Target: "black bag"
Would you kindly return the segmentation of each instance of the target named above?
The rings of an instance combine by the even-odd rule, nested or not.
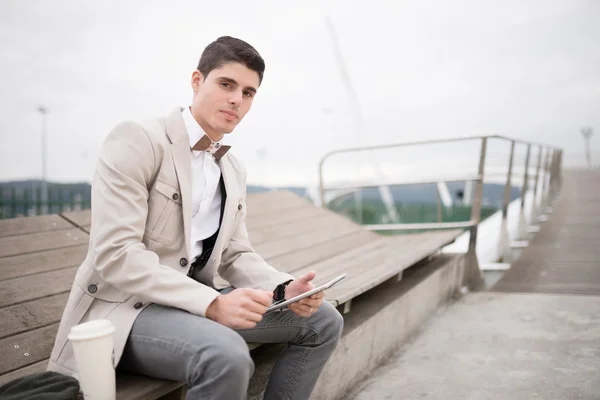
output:
[[[77,400],[80,388],[78,380],[72,377],[51,371],[47,371],[18,378],[5,384],[0,387],[0,400]]]

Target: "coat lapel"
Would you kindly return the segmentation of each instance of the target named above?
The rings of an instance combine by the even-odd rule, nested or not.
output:
[[[191,204],[192,200],[191,171],[191,153],[188,135],[181,115],[182,109],[178,108],[171,113],[165,120],[167,133],[171,142],[170,148],[175,167],[176,173],[179,183],[182,200],[184,234],[186,249],[186,253],[189,259],[191,227]]]
[[[236,215],[239,197],[239,187],[236,175],[228,156],[226,155],[220,159],[219,163],[223,178],[226,194],[224,213],[221,225],[219,237],[215,246],[220,248],[223,237],[228,236],[228,235],[220,233],[224,233],[229,232],[233,223],[234,225]]]

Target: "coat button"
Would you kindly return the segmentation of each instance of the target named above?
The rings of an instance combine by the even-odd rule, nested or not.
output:
[[[188,260],[185,258],[181,258],[179,262],[182,267],[184,267],[188,264]]]
[[[240,210],[241,211],[243,207],[242,207],[241,203],[239,206],[238,204],[238,210]]]
[[[179,195],[178,193],[174,193],[172,197],[174,200],[178,200],[179,199]]]
[[[88,286],[88,291],[93,294],[97,292],[97,286],[94,284]]]
[[[140,309],[143,305],[143,303],[141,302],[137,302],[134,306],[135,309]]]

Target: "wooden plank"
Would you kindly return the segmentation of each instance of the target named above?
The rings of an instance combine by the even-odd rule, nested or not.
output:
[[[45,327],[32,331],[9,337],[0,340],[0,375],[22,368],[49,358],[55,339],[58,328],[58,323]]]
[[[363,264],[362,268],[355,267],[351,269],[352,273],[342,283],[328,290],[328,300],[333,301],[338,305],[343,303],[369,290],[391,278],[396,276],[401,272],[432,254],[432,248],[425,243],[421,243],[410,252],[403,252],[399,251],[390,254],[390,251],[381,251],[370,259],[370,263],[366,269]]]
[[[279,212],[296,208],[315,207],[310,201],[287,190],[278,190],[267,192],[257,193],[248,195],[246,200],[248,216],[255,216]]]
[[[315,207],[310,201],[294,194],[288,191],[274,191],[261,193],[247,195],[247,218],[251,219],[263,215],[268,214],[279,213],[299,208]],[[87,210],[66,212],[60,214],[65,218],[75,225],[84,229],[89,232],[89,228],[91,225],[91,210]]]
[[[0,339],[49,325],[60,321],[61,316],[68,298],[68,292],[51,296],[16,305],[6,307],[0,309],[0,320],[2,323],[0,326]]]
[[[261,229],[295,221],[299,221],[308,218],[318,217],[323,214],[324,211],[315,207],[308,207],[304,208],[300,208],[291,210],[287,210],[284,212],[277,212],[256,216],[251,216],[247,218],[246,223],[249,231],[254,230]]]
[[[393,257],[381,247],[362,251],[362,252],[354,257],[349,257],[342,261],[328,263],[327,267],[322,266],[308,267],[302,269],[295,272],[295,276],[302,276],[307,272],[313,270],[317,272],[316,285],[325,282],[343,273],[348,273],[347,277],[341,282],[333,288],[329,289],[325,292],[325,299],[337,306],[343,303],[340,294],[344,295],[353,287],[347,283],[356,280],[362,280],[364,276],[368,276],[370,270],[384,270],[388,265],[390,261]]]
[[[4,237],[15,236],[34,233],[46,232],[69,229],[73,227],[70,224],[58,215],[45,215],[41,216],[22,217],[0,220],[0,238]]]
[[[78,267],[71,267],[63,269],[7,280],[0,282],[0,308],[12,305],[70,291],[73,279],[77,271]]]
[[[290,273],[305,266],[328,260],[351,249],[353,249],[372,242],[380,240],[379,235],[363,230],[358,230],[347,235],[340,235],[333,239],[328,241],[324,241],[311,247],[309,251],[305,249],[300,249],[278,256],[265,259],[268,262],[279,270]]]
[[[349,233],[334,237],[330,240],[325,240],[311,247],[309,252],[304,249],[296,249],[285,254],[271,257],[264,258],[270,263],[289,272],[297,269],[303,266],[323,261],[354,248],[359,247],[367,243],[380,240],[380,236],[374,233],[360,229]]]
[[[49,359],[44,360],[27,366],[0,376],[0,386],[4,384],[25,376],[46,371]]]
[[[390,242],[392,246],[400,247],[405,246],[409,243],[420,242],[429,242],[429,245],[433,248],[437,247],[440,248],[445,246],[455,241],[455,239],[463,233],[463,230],[459,229],[455,229],[453,230],[448,230],[425,232],[406,235],[391,236],[392,241]]]
[[[330,289],[326,295],[327,300],[334,302],[338,305],[361,294],[387,280],[396,276],[407,268],[435,253],[437,250],[455,239],[462,232],[459,230],[444,232],[433,232],[382,238],[370,246],[348,251],[347,253],[313,265],[309,265],[294,271],[294,276],[300,276],[311,270],[315,270],[322,281],[326,281],[344,272],[348,273],[348,277],[341,283],[334,288]]]
[[[81,227],[91,226],[91,212],[90,208],[85,210],[65,212],[61,213],[62,216],[76,226]]]
[[[359,226],[349,221],[340,221],[326,229],[315,232],[310,232],[303,234],[271,241],[255,246],[257,252],[265,258],[270,258],[302,249],[307,249],[322,242],[331,240],[341,235],[346,235],[361,229]]]
[[[78,265],[84,260],[87,253],[88,245],[83,243],[82,245],[21,255],[0,258],[0,281],[7,279],[30,275]]]
[[[330,226],[336,223],[341,219],[345,221],[344,218],[332,213],[327,213],[323,215],[318,214],[311,218],[307,218],[297,221],[284,222],[276,226],[253,230],[249,232],[250,240],[253,245],[257,245],[269,241],[319,230],[328,228]]]
[[[294,276],[300,276],[305,274],[310,271],[316,271],[319,281],[325,281],[330,279],[345,272],[350,274],[355,267],[361,270],[368,267],[369,263],[374,255],[387,254],[385,250],[388,244],[386,238],[379,238],[378,240],[362,244],[354,248],[349,249],[326,260],[321,260],[313,264],[307,265],[293,271]]]
[[[348,273],[348,275],[362,274],[364,270],[371,268],[373,262],[378,262],[385,258],[393,257],[387,250],[387,243],[385,239],[380,240],[366,244],[340,254],[327,260],[303,267],[294,271],[294,275],[299,277],[310,271],[315,271],[319,278],[319,282],[329,280],[343,273]]]
[[[47,232],[15,236],[0,238],[0,257],[5,257],[22,254],[65,247],[76,246],[83,243],[87,243],[88,235],[75,227],[74,229],[63,230],[54,232]]]

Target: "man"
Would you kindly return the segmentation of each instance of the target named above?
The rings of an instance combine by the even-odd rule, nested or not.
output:
[[[263,314],[274,299],[289,298],[311,289],[314,271],[296,279],[269,266],[250,246],[246,226],[246,177],[244,167],[221,142],[225,134],[232,132],[249,110],[262,80],[265,66],[260,54],[246,42],[232,37],[221,37],[206,47],[192,76],[193,99],[190,107],[178,108],[169,115],[142,123],[125,122],[116,126],[103,144],[92,186],[92,221],[88,254],[78,271],[62,318],[48,369],[77,377],[77,368],[67,334],[72,326],[93,319],[110,319],[116,327],[114,364],[118,369],[166,379],[185,381],[189,387],[187,399],[241,399],[246,397],[248,383],[254,368],[246,342],[289,343],[272,371],[265,393],[265,399],[308,399],[323,368],[341,336],[343,318],[319,293],[292,305],[288,311]]]

